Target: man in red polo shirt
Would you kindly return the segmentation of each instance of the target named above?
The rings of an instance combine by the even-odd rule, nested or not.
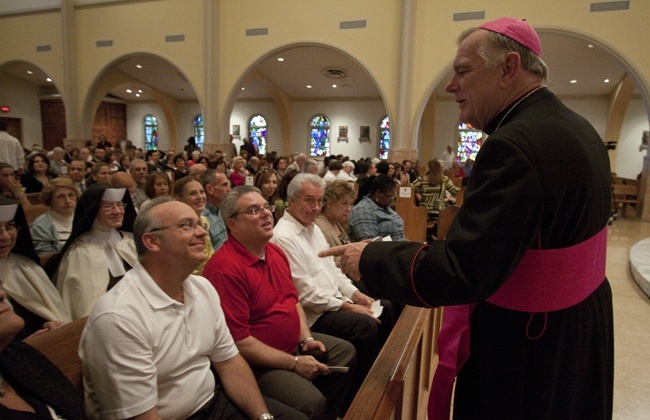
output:
[[[349,342],[322,334],[311,333],[292,280],[289,263],[282,250],[269,242],[273,234],[273,210],[255,187],[240,186],[228,193],[222,200],[220,212],[228,231],[228,239],[206,265],[203,274],[215,287],[222,298],[221,302],[229,329],[240,352],[252,367],[263,395],[277,400],[298,410],[315,419],[335,418],[344,413],[343,401],[350,382],[351,373],[331,372],[330,366],[349,367],[355,359],[355,349]]]

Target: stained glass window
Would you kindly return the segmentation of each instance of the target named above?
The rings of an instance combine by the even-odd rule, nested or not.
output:
[[[330,120],[324,115],[318,115],[312,119],[310,127],[311,127],[310,140],[310,157],[320,157],[330,155],[330,143],[329,139],[330,131]]]
[[[267,125],[266,119],[261,115],[255,115],[250,119],[249,126],[249,139],[252,144],[256,145],[258,149],[258,153],[263,155],[266,154]]]
[[[463,123],[459,123],[457,130],[458,149],[457,156],[459,161],[464,162],[468,157],[475,161],[477,153],[482,145],[484,138],[484,133],[480,130],[473,128],[471,125]]]
[[[379,159],[388,159],[388,157],[391,145],[391,138],[389,118],[387,116],[381,120],[379,134],[380,132],[379,147]]]
[[[144,117],[145,150],[157,150],[158,146],[158,131],[157,118],[152,115],[148,115]]]
[[[203,149],[204,137],[204,130],[203,117],[202,115],[198,115],[194,120],[194,135],[197,148],[198,146],[202,151]]]

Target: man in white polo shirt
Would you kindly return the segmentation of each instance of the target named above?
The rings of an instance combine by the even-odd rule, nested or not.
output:
[[[204,259],[203,240],[207,233],[200,225],[195,212],[186,204],[166,198],[157,199],[142,207],[135,224],[134,233],[139,261],[114,288],[100,298],[89,317],[81,339],[79,352],[83,366],[86,411],[90,418],[128,418],[234,418],[273,419],[266,404],[276,415],[281,413],[288,418],[305,418],[300,414],[272,400],[264,401],[249,366],[238,352],[226,325],[218,294],[208,280],[190,274]],[[217,376],[210,371],[213,366]]]

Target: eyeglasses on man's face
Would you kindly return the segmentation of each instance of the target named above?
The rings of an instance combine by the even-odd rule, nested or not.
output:
[[[261,207],[258,207],[260,206],[251,207],[246,210],[234,213],[231,217],[234,217],[241,214],[246,214],[254,216],[254,217],[262,213],[263,210],[268,210],[272,214],[275,210],[275,206],[268,204],[268,203]]]
[[[180,222],[175,224],[174,224],[148,230],[148,232],[154,232],[163,230],[171,228],[178,230],[184,233],[195,232],[198,228],[203,229],[200,222],[189,220],[184,220]]]

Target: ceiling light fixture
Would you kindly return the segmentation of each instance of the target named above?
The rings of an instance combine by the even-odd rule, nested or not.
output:
[[[588,44],[588,48],[594,48],[594,45],[592,44]]]
[[[311,89],[312,87],[312,85],[306,85],[306,88]]]
[[[143,66],[139,64],[138,65],[137,63],[136,68],[141,69],[143,68]]]
[[[140,89],[138,89],[138,93],[142,93],[144,92]]]
[[[132,90],[130,89],[126,89],[127,94],[128,93],[132,93]]]
[[[245,87],[241,87],[242,92],[244,89],[245,91]]]
[[[52,79],[48,77],[46,80],[48,82],[52,82]]]
[[[571,84],[576,84],[577,82],[577,80],[575,79],[571,80],[570,81]]]
[[[284,61],[284,58],[280,57],[279,58],[278,56],[277,61],[282,62]]]
[[[138,93],[134,96],[139,97],[140,97],[140,94]]]
[[[337,85],[335,84],[332,85],[333,88],[337,88]]]
[[[604,82],[604,83],[608,83],[611,81],[609,79],[605,79]]]
[[[33,73],[33,71],[29,70],[27,70],[27,74],[32,75]]]

